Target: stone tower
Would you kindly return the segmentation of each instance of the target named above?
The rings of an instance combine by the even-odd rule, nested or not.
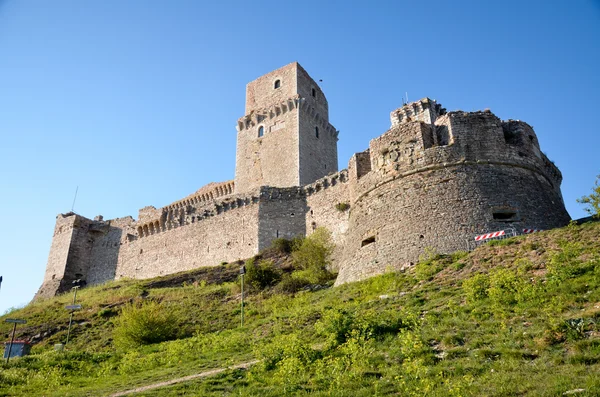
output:
[[[309,184],[322,177],[337,171],[337,131],[329,122],[328,103],[319,86],[296,61],[261,77],[249,83],[246,88],[246,115],[238,120],[235,183],[235,193],[243,193],[261,186],[284,187],[299,186]]]

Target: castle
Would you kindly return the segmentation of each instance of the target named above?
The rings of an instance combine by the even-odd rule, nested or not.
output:
[[[245,115],[237,121],[237,146],[235,180],[206,185],[191,195],[162,208],[146,207],[141,209],[137,220],[129,217],[105,220],[100,215],[92,220],[72,212],[58,215],[44,279],[37,296],[51,296],[69,289],[73,280],[80,279],[91,285],[125,277],[141,279],[248,258],[269,246],[273,239],[308,235],[316,228],[322,226],[330,230],[336,245],[333,262],[339,271],[337,284],[359,280],[416,262],[427,246],[444,253],[462,249],[478,234],[497,230],[531,228],[546,229],[565,225],[569,220],[560,192],[561,174],[542,152],[532,127],[521,121],[502,121],[488,110],[475,112],[447,112],[437,103],[427,98],[404,105],[391,113],[391,129],[370,142],[368,149],[351,157],[346,170],[338,171],[337,147],[338,131],[329,122],[328,102],[318,85],[298,63],[294,62],[261,77],[247,85]]]

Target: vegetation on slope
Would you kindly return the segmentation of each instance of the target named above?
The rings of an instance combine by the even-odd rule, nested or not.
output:
[[[0,318],[0,333],[9,335],[5,317],[27,318],[27,326],[21,328],[24,336],[39,336],[32,355],[0,366],[0,395],[55,396],[108,395],[113,392],[259,358],[260,362],[247,370],[233,370],[208,378],[144,392],[143,396],[195,395],[331,395],[335,396],[410,395],[475,395],[508,396],[526,394],[552,396],[570,393],[581,395],[600,395],[600,223],[596,222],[490,243],[470,253],[439,255],[429,250],[415,267],[403,273],[390,273],[361,282],[331,288],[332,281],[324,270],[328,246],[326,236],[310,243],[278,241],[272,249],[247,263],[250,293],[246,300],[244,328],[240,326],[240,281],[192,272],[154,280],[125,280],[82,290],[77,296],[84,310],[77,312],[68,352],[54,352],[52,345],[65,339],[70,294],[34,303]],[[118,334],[139,321],[156,321],[176,325],[158,339],[135,340]],[[236,264],[212,268],[211,272],[233,275],[240,266]],[[147,315],[157,309],[162,315]]]

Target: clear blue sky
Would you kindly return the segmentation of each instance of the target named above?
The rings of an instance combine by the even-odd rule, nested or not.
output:
[[[76,187],[80,186],[74,211],[90,218],[100,214],[107,218],[134,215],[147,204],[160,207],[194,192],[206,183],[234,178],[236,120],[244,114],[245,83],[297,59],[322,86],[330,105],[330,122],[340,130],[339,152],[340,168],[345,168],[350,155],[368,148],[368,141],[389,129],[389,112],[401,105],[405,91],[411,101],[427,96],[438,100],[449,110],[481,110],[489,107],[498,117],[525,120],[536,129],[542,148],[563,172],[562,190],[568,211],[574,219],[585,215],[575,199],[589,192],[600,169],[598,111],[600,44],[600,2],[588,0],[550,1],[309,1],[260,1],[0,0],[0,160],[2,224],[0,231],[0,274],[4,276],[0,298],[0,314],[10,307],[26,304],[41,284],[57,213],[70,211]]]

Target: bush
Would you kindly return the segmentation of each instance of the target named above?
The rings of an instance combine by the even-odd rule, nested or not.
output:
[[[340,202],[335,205],[335,207],[338,211],[343,212],[347,211],[350,207],[350,204],[346,202]]]
[[[301,278],[296,275],[296,277],[292,277],[292,275],[288,274],[284,274],[282,277],[280,282],[274,287],[274,291],[280,293],[285,293],[292,294],[297,292],[301,290],[310,284],[308,280]]]
[[[520,285],[521,280],[510,270],[500,268],[491,273],[489,279],[490,286],[488,290],[488,294],[494,303],[500,306],[505,306],[514,304],[517,300],[517,295],[520,290]]]
[[[275,251],[279,252],[283,254],[288,254],[292,252],[293,245],[294,241],[283,238],[275,238],[271,243],[271,248]]]
[[[163,307],[157,302],[150,301],[148,302],[140,302],[124,307],[120,314],[115,321],[115,327],[113,333],[114,342],[117,347],[124,349],[171,340],[175,338],[177,333],[177,320],[173,312]]]
[[[297,244],[292,254],[292,258],[295,268],[300,270],[295,277],[306,279],[311,283],[322,283],[330,280],[333,276],[327,269],[331,262],[331,256],[333,252],[334,246],[331,240],[331,234],[327,229],[320,227],[315,230],[314,233],[307,237]]]
[[[250,287],[256,290],[263,290],[278,283],[281,278],[281,271],[277,269],[272,261],[261,261],[257,264],[253,261],[255,260],[251,259],[246,262],[246,281]]]
[[[468,302],[473,303],[485,299],[488,295],[488,291],[490,284],[489,276],[485,274],[476,274],[476,275],[464,281],[462,285]]]

